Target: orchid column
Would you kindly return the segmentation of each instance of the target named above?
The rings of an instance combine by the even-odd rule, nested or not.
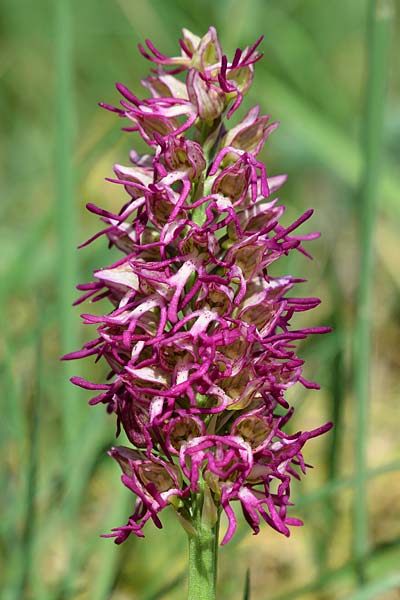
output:
[[[105,403],[109,412],[117,415],[118,432],[122,425],[132,446],[111,448],[110,455],[120,463],[123,484],[136,495],[136,505],[126,525],[112,530],[117,544],[133,533],[140,537],[148,519],[161,528],[160,511],[171,506],[190,538],[189,599],[215,599],[216,566],[219,518],[224,511],[228,524],[221,543],[226,544],[237,529],[233,504],[237,502],[254,533],[259,532],[261,520],[288,537],[290,526],[302,523],[288,514],[291,478],[306,472],[301,450],[306,441],[328,430],[331,425],[289,435],[282,430],[294,412],[285,399],[285,390],[298,382],[309,388],[319,387],[302,377],[302,360],[295,354],[295,343],[309,335],[327,332],[327,328],[290,329],[292,315],[318,306],[319,299],[287,296],[296,283],[303,281],[288,275],[273,279],[268,273],[270,264],[294,249],[309,256],[301,244],[319,234],[295,235],[293,231],[313,214],[311,209],[287,228],[278,223],[285,209],[271,196],[285,182],[286,176],[268,177],[265,166],[256,158],[270,133],[278,126],[253,107],[233,129],[226,126],[252,82],[254,65],[263,56],[257,52],[261,39],[245,50],[237,50],[231,63],[223,54],[215,30],[212,26],[202,39],[183,29],[180,57],[164,57],[150,42],[140,52],[157,66],[143,83],[152,96],[142,101],[121,84],[116,85],[122,96],[121,107],[103,106],[129,122],[123,130],[137,132],[149,146],[149,154],[140,156],[132,150],[130,167],[115,165],[115,177],[109,180],[125,188],[127,197],[113,214],[89,203],[88,208],[107,224],[91,241],[102,234],[121,251],[121,260],[95,272],[95,282],[78,286],[85,293],[79,301],[107,299],[113,307],[103,316],[83,314],[84,323],[97,324],[97,337],[77,352],[65,356],[69,359],[93,355],[106,361],[111,369],[106,383],[97,384],[73,377],[73,383],[98,392],[90,404]]]

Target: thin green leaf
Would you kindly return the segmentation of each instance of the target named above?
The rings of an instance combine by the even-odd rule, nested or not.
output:
[[[350,596],[346,596],[346,600],[368,600],[376,598],[380,598],[382,594],[391,590],[396,589],[400,590],[400,573],[395,573],[376,581],[372,582],[366,585],[361,588],[356,592]]]
[[[102,540],[102,545],[97,541],[98,546],[97,551],[97,575],[93,582],[90,593],[90,598],[94,600],[108,600],[111,596],[120,563],[123,558],[120,547],[117,547],[108,540]],[[103,524],[107,531],[108,526],[112,527],[117,523],[123,522],[126,518],[132,500],[130,495],[125,488],[120,487],[116,492],[112,510],[107,519],[108,523]]]
[[[365,97],[365,124],[363,129],[364,171],[360,189],[360,194],[362,201],[360,208],[360,256],[359,279],[355,325],[353,354],[354,374],[354,385],[356,397],[355,419],[356,429],[355,461],[356,481],[353,511],[354,533],[353,550],[357,565],[358,578],[361,583],[365,580],[364,558],[368,550],[368,515],[366,481],[368,436],[368,408],[370,392],[370,365],[373,291],[374,283],[374,252],[373,243],[375,224],[377,214],[376,199],[380,181],[383,139],[383,122],[385,106],[386,78],[387,80],[391,14],[387,11],[381,10],[383,4],[378,0],[369,0],[368,31],[367,39],[368,55],[368,76]]]
[[[261,63],[260,70],[265,72],[254,83],[254,97],[261,96],[265,93],[265,81],[268,81],[268,88],[270,112],[275,118],[284,119],[285,130],[291,133],[290,144],[298,144],[297,140],[301,140],[302,153],[308,152],[317,164],[322,164],[334,172],[347,184],[355,188],[361,175],[362,169],[362,159],[360,150],[349,136],[313,107],[299,94],[286,83],[268,73],[266,66]],[[384,213],[400,219],[400,205],[398,201],[399,177],[389,165],[383,169],[382,175],[381,194],[384,201],[381,208]]]
[[[76,242],[77,231],[74,199],[75,191],[75,177],[73,163],[73,154],[75,123],[72,76],[73,72],[73,32],[71,6],[69,0],[56,0],[55,5],[55,60],[57,77],[56,86],[56,102],[57,112],[55,148],[56,153],[56,214],[58,218],[58,263],[59,321],[61,332],[61,352],[66,353],[77,347],[77,320],[72,307],[74,291],[78,277]],[[76,440],[76,420],[79,407],[68,380],[72,373],[73,368],[70,363],[64,363],[60,391],[63,412],[62,414],[67,455],[71,451]]]
[[[17,251],[7,259],[7,267],[1,276],[2,282],[0,290],[0,299],[3,303],[9,293],[15,293],[15,289],[22,286],[31,285],[35,278],[30,279],[31,271],[30,269],[28,278],[24,272],[24,277],[21,277],[21,273],[26,271],[27,256],[33,264],[37,264],[38,260],[37,256],[43,248],[41,244],[43,238],[47,233],[50,227],[53,216],[53,211],[49,211],[43,218],[32,224],[25,236],[17,247]],[[50,269],[46,267],[52,265],[52,261],[48,261],[45,257],[41,257],[41,267],[39,270],[41,277],[50,273]],[[46,273],[42,273],[44,265]]]
[[[145,600],[161,600],[165,598],[167,594],[175,590],[182,584],[186,577],[186,572],[182,572],[182,573],[178,575],[172,580],[156,592],[151,594],[150,596],[147,596]]]
[[[243,596],[243,600],[250,600],[250,569],[248,568],[246,572],[245,581],[244,592]]]
[[[302,586],[289,591],[272,596],[270,600],[296,600],[303,597],[317,592],[322,589],[327,590],[331,584],[333,585],[351,583],[354,578],[354,572],[356,565],[355,561],[351,560],[337,568],[326,571],[316,579]],[[398,554],[400,540],[396,540],[389,548],[387,545],[378,546],[366,556],[365,561],[366,570],[372,571],[383,555],[387,555],[390,550],[394,553]],[[381,580],[367,585],[363,590],[376,589],[386,580]],[[398,584],[398,578],[395,583],[392,578],[388,578],[387,584],[389,587],[384,589],[391,589]],[[364,596],[356,596],[357,600],[364,600]],[[344,599],[349,600],[350,598],[347,593]],[[366,600],[375,596],[365,596]],[[395,577],[400,577],[397,573]],[[354,600],[352,595],[351,600]]]

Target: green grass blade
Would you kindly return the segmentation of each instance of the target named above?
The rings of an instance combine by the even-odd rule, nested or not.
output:
[[[55,4],[55,55],[57,79],[56,84],[56,106],[57,110],[56,129],[56,203],[55,208],[58,225],[59,258],[58,267],[59,317],[61,340],[61,352],[65,353],[77,348],[77,318],[71,306],[77,281],[76,220],[74,203],[75,179],[73,161],[74,129],[75,125],[72,88],[73,90],[72,23],[71,8],[68,0],[57,0]],[[76,433],[77,404],[74,400],[74,393],[68,380],[74,367],[68,362],[63,364],[60,386],[60,397],[63,410],[63,422],[67,453],[72,446]]]
[[[170,592],[175,590],[179,586],[181,585],[186,578],[186,571],[185,571],[178,575],[172,580],[155,593],[151,593],[151,595],[147,596],[145,600],[160,600],[165,599]]]
[[[271,600],[297,600],[305,596],[307,599],[312,594],[316,594],[321,590],[327,590],[331,585],[335,587],[338,583],[349,585],[354,579],[354,571],[356,564],[352,559],[344,564],[336,568],[327,570],[320,576],[309,583],[291,590],[271,596]],[[355,597],[358,600],[364,600],[363,592],[369,593],[392,589],[398,584],[398,574],[395,576],[391,576],[378,581],[374,581],[355,593],[361,595],[352,596],[346,595],[342,600],[354,600]],[[379,562],[383,555],[387,556],[390,550],[395,559],[398,555],[400,539],[392,544],[390,549],[386,546],[380,546],[369,552],[365,559],[365,564],[367,571],[373,571],[379,564]],[[380,598],[376,595],[365,595],[366,599],[375,597]],[[332,597],[338,597],[335,592]]]
[[[54,7],[56,86],[55,92],[56,114],[55,154],[56,160],[56,203],[55,208],[57,220],[58,248],[58,269],[56,276],[58,287],[60,349],[61,355],[77,348],[77,319],[72,307],[73,297],[77,279],[76,221],[74,196],[75,192],[75,175],[73,161],[75,121],[73,98],[73,28],[71,3],[67,0],[56,0]],[[62,515],[67,526],[65,530],[65,545],[67,566],[64,576],[59,584],[61,590],[72,588],[76,584],[71,566],[75,559],[74,543],[76,538],[77,520],[68,491],[72,460],[79,434],[80,425],[79,412],[79,395],[75,393],[69,379],[76,370],[74,365],[69,362],[63,362],[60,368],[59,392],[63,435],[62,444],[66,467],[62,475],[65,494],[62,510]]]
[[[52,212],[48,212],[30,228],[28,233],[21,242],[14,256],[8,257],[7,266],[1,275],[2,284],[0,288],[0,301],[4,302],[10,293],[14,293],[18,287],[24,286],[28,283],[29,286],[36,282],[34,277],[32,277],[32,269],[35,275],[43,278],[43,269],[40,269],[40,273],[35,272],[33,268],[29,269],[29,273],[25,277],[21,278],[21,273],[26,270],[26,261],[28,257],[35,263],[39,262],[35,255],[39,253],[38,251],[43,249],[41,243],[49,229],[53,218]],[[32,260],[33,256],[35,256],[35,261]]]
[[[244,591],[243,600],[250,600],[250,569],[247,569],[245,578],[245,582]]]
[[[364,558],[368,548],[368,515],[366,482],[368,431],[368,415],[371,331],[372,313],[372,297],[374,270],[373,236],[376,217],[376,197],[378,189],[382,155],[383,122],[387,68],[388,63],[390,15],[383,7],[385,3],[378,0],[370,0],[368,20],[368,76],[366,92],[365,126],[363,143],[364,153],[364,173],[360,189],[362,202],[359,209],[361,226],[360,235],[360,269],[354,341],[354,379],[356,398],[355,420],[356,426],[355,431],[356,437],[355,460],[356,481],[354,497],[354,543],[353,552],[358,568],[360,582],[364,581]]]
[[[43,368],[42,353],[42,343],[43,323],[41,318],[37,327],[29,333],[25,342],[33,351],[35,358],[34,363],[20,386],[14,381],[10,362],[17,356],[18,348],[14,340],[9,344],[5,362],[8,387],[6,398],[8,402],[7,425],[0,439],[7,441],[12,429],[12,440],[17,443],[13,455],[18,458],[19,475],[17,479],[12,470],[5,474],[14,485],[17,497],[12,503],[8,502],[3,513],[5,526],[4,536],[7,541],[13,536],[13,543],[10,551],[5,590],[6,598],[13,599],[25,598],[32,595],[33,581],[35,577],[35,548],[38,528],[37,515],[37,503],[39,456],[39,439],[41,423],[42,401],[41,377]],[[6,491],[9,482],[5,482],[3,487]],[[20,455],[16,454],[15,450],[19,450]],[[7,443],[4,448],[7,452]]]
[[[372,582],[358,590],[357,592],[350,596],[346,596],[346,600],[366,600],[382,598],[382,594],[390,591],[394,589],[400,590],[400,573],[395,573],[380,580]]]
[[[355,484],[355,477],[349,478],[337,479],[322,486],[314,492],[300,496],[298,500],[295,503],[295,508],[301,508],[330,497],[343,490],[352,488]],[[382,475],[400,470],[400,461],[395,461],[377,468],[368,470],[365,474],[366,479],[370,480]]]
[[[283,119],[283,123],[275,144],[280,145],[284,140],[285,131],[290,132],[290,141],[286,141],[287,147],[299,146],[318,164],[324,165],[336,174],[347,184],[355,188],[362,172],[362,160],[361,151],[352,140],[348,133],[341,130],[321,113],[311,107],[307,101],[287,84],[269,73],[265,65],[260,63],[259,75],[254,82],[254,98],[262,96],[265,92],[265,81],[268,81],[269,109],[274,118]],[[400,219],[400,204],[398,200],[398,191],[400,184],[398,175],[395,170],[387,166],[383,169],[381,192],[382,196],[385,200],[382,210],[393,218]]]
[[[121,548],[116,546],[109,540],[97,540],[98,546],[97,554],[98,558],[98,574],[91,589],[90,597],[94,600],[108,600],[111,596],[112,591],[118,571],[119,563],[121,560]],[[129,508],[132,503],[132,499],[126,489],[121,486],[116,489],[116,496],[113,505],[113,509],[104,525],[104,530],[107,531],[117,523],[122,523],[126,518]]]
[[[327,264],[327,271],[330,281],[331,296],[334,300],[334,305],[331,318],[329,320],[330,325],[335,333],[336,339],[335,349],[333,355],[330,359],[331,368],[330,371],[330,390],[329,407],[330,413],[329,418],[335,424],[328,440],[328,454],[326,462],[328,469],[328,478],[332,481],[338,478],[340,469],[340,452],[342,447],[344,430],[343,423],[343,415],[345,407],[345,400],[347,377],[345,361],[346,337],[344,333],[345,327],[345,321],[343,312],[343,293],[338,278],[335,265],[334,260],[330,259]]]
[[[4,389],[1,396],[2,412],[6,417],[2,422],[2,428],[0,440],[3,459],[3,467],[1,471],[2,507],[2,520],[0,530],[1,547],[8,547],[7,566],[1,579],[2,594],[6,600],[18,600],[19,591],[21,586],[23,549],[19,526],[24,516],[24,503],[23,498],[26,485],[26,469],[21,469],[15,477],[13,466],[10,462],[10,456],[11,452],[17,465],[21,465],[21,456],[26,438],[27,424],[23,413],[21,384],[14,379],[11,365],[13,354],[13,348],[10,343],[1,372]],[[10,537],[14,543],[9,544]]]
[[[41,398],[42,393],[41,388],[42,358],[41,330],[37,334],[37,340],[36,363],[33,375],[32,388],[29,394],[29,403],[27,413],[27,418],[29,433],[27,451],[28,458],[27,465],[27,480],[25,496],[25,512],[24,525],[21,542],[21,576],[18,588],[20,589],[17,597],[23,597],[27,596],[31,593],[34,574],[35,548],[35,543],[37,532],[37,492],[39,461],[39,444],[40,426],[42,405]]]

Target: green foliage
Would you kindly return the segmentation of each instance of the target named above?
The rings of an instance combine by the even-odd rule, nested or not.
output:
[[[250,569],[247,569],[246,573],[244,591],[243,600],[250,600]]]
[[[130,147],[142,149],[135,134],[119,134],[117,118],[97,108],[97,101],[116,102],[115,81],[122,81],[139,94],[140,80],[150,68],[135,47],[148,36],[166,53],[176,51],[182,26],[201,34],[213,23],[230,54],[264,34],[265,59],[257,65],[254,87],[244,104],[248,107],[255,103],[283,124],[267,143],[264,157],[270,174],[289,173],[289,181],[280,194],[290,218],[314,206],[313,228],[323,231],[321,239],[308,247],[316,258],[311,265],[301,256],[287,262],[287,270],[310,280],[298,293],[322,296],[323,303],[308,325],[334,325],[334,333],[302,347],[309,375],[322,385],[322,393],[298,392],[296,427],[309,428],[334,415],[337,426],[334,434],[315,442],[305,459],[317,467],[294,492],[294,515],[303,514],[306,526],[287,540],[265,529],[254,539],[244,526],[220,555],[220,597],[234,600],[243,596],[242,580],[251,565],[253,599],[289,599],[380,598],[400,587],[396,570],[400,557],[398,535],[400,486],[396,458],[398,434],[399,293],[400,271],[396,247],[400,215],[400,177],[394,165],[400,138],[400,57],[392,42],[389,94],[382,142],[384,153],[380,183],[374,191],[375,260],[365,278],[374,303],[367,316],[372,335],[369,366],[358,363],[357,378],[371,376],[370,403],[358,398],[358,412],[365,420],[360,428],[352,393],[354,376],[350,356],[359,295],[360,216],[363,197],[359,192],[366,147],[360,142],[365,126],[363,112],[366,90],[366,2],[362,0],[327,2],[316,0],[202,0],[196,3],[185,0],[84,0],[44,0],[35,3],[4,1],[1,7],[0,107],[2,112],[0,162],[4,187],[0,211],[3,249],[0,261],[2,326],[0,354],[2,380],[0,435],[1,454],[0,595],[6,600],[125,600],[174,600],[185,596],[186,537],[169,514],[161,532],[148,527],[145,540],[131,539],[120,547],[98,536],[123,523],[133,509],[133,498],[119,483],[119,473],[105,453],[114,442],[115,421],[99,407],[88,408],[86,394],[70,385],[67,378],[78,370],[77,364],[60,364],[57,357],[76,348],[91,335],[79,325],[79,309],[71,307],[76,282],[88,280],[93,269],[112,260],[101,239],[78,254],[74,248],[96,230],[96,219],[84,213],[87,200],[109,208],[123,203],[120,189],[102,180],[112,172],[112,162],[126,163]],[[362,504],[362,529],[369,536],[362,578],[354,551],[351,507],[355,499]],[[89,379],[104,376],[88,361],[81,374]],[[362,473],[354,464],[355,433],[362,452]],[[379,2],[384,11],[390,2]]]

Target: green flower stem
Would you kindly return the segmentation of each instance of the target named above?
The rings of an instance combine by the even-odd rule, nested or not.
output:
[[[188,593],[188,600],[216,600],[217,565],[218,549],[219,514],[215,524],[208,523],[203,517],[203,494],[197,494],[193,501],[193,518],[192,522],[195,530],[195,534],[189,536],[189,570]]]

